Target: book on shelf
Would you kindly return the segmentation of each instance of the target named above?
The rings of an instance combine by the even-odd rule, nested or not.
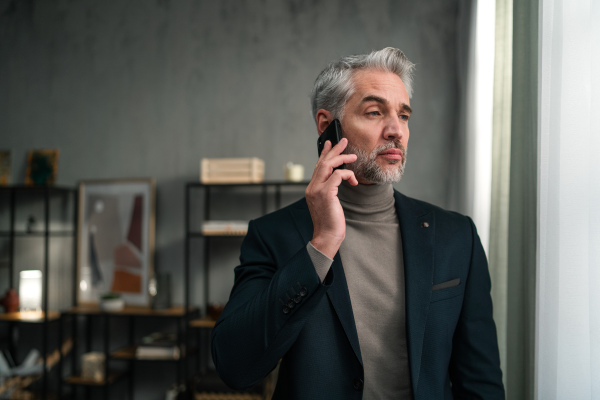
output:
[[[177,343],[177,338],[175,334],[171,333],[156,332],[142,338],[141,344],[136,347],[136,358],[156,358],[179,359],[180,355],[180,349]]]
[[[136,357],[142,359],[146,358],[151,359],[158,358],[175,359],[179,359],[180,355],[180,349],[176,346],[153,347],[149,346],[143,345],[137,347],[136,352]]]
[[[213,220],[205,221],[202,226],[202,233],[205,235],[246,235],[248,228],[248,221],[239,221],[233,220],[229,221]]]

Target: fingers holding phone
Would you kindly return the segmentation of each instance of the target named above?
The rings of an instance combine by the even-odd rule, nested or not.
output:
[[[348,143],[347,139],[338,136],[333,138],[324,137],[318,144],[320,156],[307,189],[305,193],[314,228],[313,235],[311,242],[313,246],[332,259],[337,252],[345,236],[345,220],[343,210],[337,196],[339,186],[344,179],[354,186],[359,183],[351,170],[339,168],[344,164],[356,161],[356,154],[342,154]],[[324,131],[321,137],[326,134]],[[335,142],[334,146],[331,141]]]
[[[342,129],[340,121],[335,118],[319,136],[317,141],[317,145],[319,157],[319,161],[316,168],[319,168],[320,164],[326,164],[327,168],[330,165],[326,162],[329,160],[333,160],[333,170],[341,169],[345,169],[345,162],[354,162],[356,158],[355,156],[351,154],[336,158],[334,157],[342,155],[347,145],[347,138],[342,144]],[[322,154],[328,141],[332,145],[327,147],[326,155]],[[354,177],[347,174],[342,174],[343,176],[347,176],[351,179]],[[333,151],[333,156],[328,154]],[[344,162],[339,163],[340,159]],[[347,156],[354,156],[352,157],[345,157]],[[342,146],[338,146],[339,143]],[[340,181],[338,185],[342,182]]]
[[[345,168],[346,164],[356,161],[357,157],[355,154],[345,154],[344,151],[348,144],[348,140],[342,137],[339,143],[332,145],[330,141],[325,141],[318,161],[315,167],[311,181],[324,182],[333,178],[332,182],[338,187],[342,180],[347,180],[353,185],[359,184],[353,172]]]

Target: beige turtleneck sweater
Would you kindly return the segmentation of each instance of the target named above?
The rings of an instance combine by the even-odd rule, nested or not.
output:
[[[405,289],[403,257],[399,223],[396,211],[392,185],[359,185],[354,187],[344,182],[339,188],[338,197],[343,208],[346,220],[346,236],[340,248],[340,254],[348,286],[361,352],[365,376],[363,398],[367,400],[386,399],[412,399],[406,339],[405,314]],[[324,279],[333,261],[321,253],[309,243],[307,247],[318,275]]]

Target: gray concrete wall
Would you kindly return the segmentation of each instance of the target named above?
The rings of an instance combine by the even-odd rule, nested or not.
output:
[[[405,193],[440,205],[449,206],[448,190],[455,177],[450,175],[452,160],[458,154],[449,151],[457,136],[458,96],[458,1],[439,0],[423,2],[394,0],[232,1],[155,0],[16,1],[0,0],[0,148],[13,151],[13,183],[24,181],[26,152],[33,148],[60,148],[58,183],[75,186],[80,180],[134,177],[156,177],[157,185],[156,268],[173,273],[175,303],[182,302],[184,223],[184,184],[199,179],[199,163],[202,157],[259,157],[266,161],[266,179],[283,179],[283,165],[288,161],[304,164],[308,178],[316,160],[316,132],[309,105],[309,94],[316,75],[332,58],[389,46],[400,47],[416,65],[407,173],[397,188]],[[235,248],[221,262],[218,282],[213,282],[217,301],[226,298],[233,276],[231,270],[238,256]],[[193,301],[200,300],[200,274],[192,275]]]

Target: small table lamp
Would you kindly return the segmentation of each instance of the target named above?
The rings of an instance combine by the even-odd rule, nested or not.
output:
[[[42,311],[42,271],[38,270],[25,270],[20,272],[19,293],[20,307],[21,311]]]

